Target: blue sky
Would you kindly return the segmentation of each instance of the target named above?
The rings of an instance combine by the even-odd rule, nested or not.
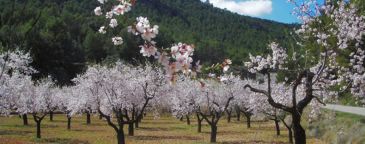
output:
[[[299,22],[296,17],[291,14],[293,8],[293,4],[287,2],[287,0],[210,0],[210,1],[214,6],[219,8],[226,9],[239,14],[244,15],[266,19],[272,20],[285,23],[297,23]],[[206,0],[202,0],[200,1],[204,1]],[[324,0],[320,0],[318,1],[322,1]]]
[[[266,19],[268,19],[281,22],[287,23],[291,23],[298,22],[298,20],[295,16],[291,14],[293,8],[294,8],[293,4],[287,2],[287,0],[273,0],[272,5],[272,11],[270,14],[266,14],[258,17]]]

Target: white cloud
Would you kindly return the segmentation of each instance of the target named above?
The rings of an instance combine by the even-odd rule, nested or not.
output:
[[[255,16],[261,16],[266,14],[270,14],[272,11],[272,0],[240,0],[242,1],[234,0],[210,0],[210,3],[214,6],[222,9],[226,9],[233,12],[244,15]]]

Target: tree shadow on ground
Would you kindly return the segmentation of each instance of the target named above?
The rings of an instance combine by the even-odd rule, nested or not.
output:
[[[11,130],[0,130],[0,135],[26,135],[32,133],[32,131],[25,131]]]
[[[65,144],[91,144],[87,141],[83,141],[74,139],[64,138],[43,138],[45,139],[41,139],[38,141],[36,142],[49,143]]]
[[[139,140],[156,140],[169,139],[184,140],[200,140],[202,139],[198,137],[188,136],[134,136],[134,139]]]
[[[275,127],[274,126],[272,127],[253,127],[249,128],[249,130],[260,131],[276,131]],[[280,130],[282,130],[281,128]]]
[[[160,124],[167,125],[165,124],[172,125],[179,124],[179,122],[164,121],[143,121],[139,124]]]
[[[168,128],[164,128],[150,127],[138,127],[140,128],[135,128],[137,129],[147,131],[167,131],[170,129]]]
[[[78,128],[76,128],[72,129],[72,127],[69,131],[84,132],[104,132],[107,130],[99,129],[84,129],[80,128],[82,129]]]
[[[218,130],[217,134],[220,135],[237,135],[248,134],[253,133],[255,132],[245,131],[220,131]],[[203,132],[200,133],[206,134],[210,134],[210,131],[205,131]]]
[[[273,142],[259,141],[228,141],[220,143],[223,144],[288,144],[290,143],[282,142]]]

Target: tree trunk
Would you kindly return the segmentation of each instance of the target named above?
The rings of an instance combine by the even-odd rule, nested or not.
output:
[[[284,118],[280,120],[282,121],[282,122],[285,126],[287,128],[288,132],[289,143],[293,144],[293,134],[292,129],[292,125],[293,124],[289,125],[286,123]]]
[[[203,118],[200,118],[199,114],[195,114],[197,115],[198,129],[198,133],[201,133],[202,124]]]
[[[247,128],[251,128],[251,117],[252,116],[248,115],[246,117]]]
[[[293,133],[291,128],[288,129],[288,135],[289,133],[288,137],[289,135],[289,143],[293,144]]]
[[[227,111],[227,122],[230,123],[231,121],[231,114],[232,112]]]
[[[187,125],[190,125],[190,119],[188,115],[186,115],[187,123]]]
[[[276,135],[279,136],[280,134],[279,120],[274,120],[275,122],[276,131]]]
[[[91,124],[91,117],[90,112],[88,112],[86,113],[87,119],[86,123],[87,125]]]
[[[139,128],[139,121],[137,117],[137,120],[135,122],[135,128]]]
[[[73,118],[68,116],[67,118],[68,122],[67,123],[67,129],[70,130],[71,128],[71,118]]]
[[[39,117],[35,114],[33,112],[32,116],[33,114],[33,118],[36,123],[37,136],[36,134],[37,138],[41,138],[41,122],[46,115],[45,113],[43,116]]]
[[[300,114],[294,113],[292,115],[292,119],[294,135],[295,143],[298,144],[305,144],[306,142],[306,135],[305,131],[301,125],[300,123],[301,119],[301,118]]]
[[[217,129],[217,128],[216,124],[212,124],[211,127],[211,131],[210,142],[212,143],[216,143]]]
[[[117,131],[117,136],[118,144],[125,144],[125,138],[124,134],[123,129],[121,129]]]
[[[28,121],[27,114],[23,114],[22,117],[23,121],[23,125],[28,125]]]
[[[202,120],[198,120],[198,133],[201,133],[202,125]]]
[[[40,121],[36,121],[37,133],[37,138],[41,138],[41,129],[40,124],[41,126],[41,119]]]
[[[102,115],[99,115],[99,119],[101,120],[102,119]]]
[[[239,110],[236,111],[237,115],[237,121],[240,121],[241,114]]]
[[[143,115],[141,115],[141,119],[144,119],[142,118],[146,117],[147,113],[146,115],[146,112],[143,112]]]
[[[50,116],[50,121],[53,121],[53,111],[51,111],[49,112]]]
[[[134,136],[134,122],[130,122],[128,125],[128,135],[130,136]]]
[[[180,121],[183,121],[183,116],[181,116],[180,119]]]

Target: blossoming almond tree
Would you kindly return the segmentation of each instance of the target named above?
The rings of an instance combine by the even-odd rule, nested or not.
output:
[[[165,76],[160,68],[154,66],[150,64],[146,64],[148,65],[132,68],[128,72],[130,77],[129,82],[132,88],[131,95],[132,98],[131,103],[131,109],[126,110],[131,114],[126,115],[126,119],[130,121],[128,128],[129,128],[129,135],[132,136],[134,135],[134,128],[133,123],[138,127],[138,123],[141,122],[142,117],[146,110],[147,106],[152,106],[153,108],[157,104],[154,102],[151,103],[151,100],[158,101],[160,97],[164,96],[168,89],[166,85]]]
[[[71,128],[71,120],[73,115],[71,115],[71,111],[69,110],[75,100],[76,102],[78,98],[78,96],[80,96],[82,91],[79,90],[74,87],[70,87],[64,86],[66,87],[57,87],[53,89],[52,89],[55,99],[57,99],[57,110],[58,110],[66,114],[67,122],[67,129],[70,130]]]
[[[9,115],[12,111],[17,109],[17,102],[16,100],[20,98],[19,90],[22,90],[23,87],[27,85],[32,81],[30,75],[36,71],[31,67],[29,65],[32,61],[29,54],[18,50],[13,51],[7,51],[0,54],[0,115]],[[27,114],[22,115],[24,125],[28,125]]]
[[[329,3],[322,5],[313,0],[296,3],[298,1],[290,0],[298,6],[295,11],[298,17],[302,19],[303,23],[301,27],[297,32],[302,39],[301,45],[306,51],[304,56],[299,60],[304,61],[304,65],[300,65],[292,69],[286,68],[284,64],[290,62],[287,58],[286,50],[279,47],[277,43],[269,44],[273,54],[266,57],[260,56],[250,57],[251,61],[244,64],[254,73],[259,72],[267,76],[267,90],[255,88],[249,85],[244,86],[252,91],[263,94],[267,97],[269,103],[274,107],[285,111],[291,114],[295,141],[297,144],[306,143],[306,136],[305,131],[301,125],[301,118],[304,108],[313,100],[322,103],[322,100],[336,93],[328,93],[325,98],[322,94],[325,91],[331,90],[340,85],[342,90],[350,89],[354,95],[361,95],[363,89],[364,75],[363,64],[364,54],[361,47],[362,41],[362,37],[365,31],[365,24],[363,16],[357,15],[355,7],[343,1],[336,3]],[[273,91],[271,83],[271,72],[286,71],[296,75],[296,78],[289,80],[291,91],[291,105],[285,105],[280,102],[273,99]],[[298,87],[304,84],[304,98],[298,98]],[[338,62],[345,57],[350,59],[350,61]],[[309,48],[310,44],[316,46],[315,50]],[[317,43],[312,44],[313,40]]]
[[[177,80],[174,86],[172,86],[172,91],[169,92],[167,96],[170,100],[171,102],[171,106],[170,106],[173,117],[174,116],[177,118],[181,118],[185,116],[187,118],[187,122],[189,125],[189,116],[195,113],[197,118],[198,126],[198,132],[201,132],[202,123],[203,119],[197,111],[200,106],[196,101],[198,100],[200,96],[204,94],[199,88],[202,84],[198,81],[185,76],[180,76]]]
[[[217,125],[219,121],[235,97],[235,93],[233,93],[237,90],[233,86],[237,79],[232,76],[231,76],[222,82],[211,79],[212,80],[207,80],[202,82],[202,87],[203,95],[199,96],[197,102],[199,106],[197,110],[197,111],[204,120],[210,125],[211,129],[211,133],[210,142],[216,142],[217,129]]]
[[[37,138],[41,138],[41,123],[44,118],[48,113],[50,109],[50,105],[53,105],[56,101],[54,96],[52,92],[52,89],[54,85],[54,82],[50,79],[52,78],[45,78],[34,84],[30,81],[27,82],[27,86],[25,86],[21,92],[18,93],[22,95],[21,96],[19,100],[18,98],[17,112],[21,113],[22,114],[32,114],[33,118],[36,123],[37,131]]]
[[[89,68],[84,75],[81,75],[75,78],[76,87],[80,87],[84,94],[81,99],[74,102],[74,106],[70,106],[71,113],[74,114],[82,112],[85,108],[85,103],[94,102],[89,106],[98,112],[116,132],[117,134],[118,143],[125,143],[124,131],[123,129],[124,125],[129,125],[129,134],[133,136],[134,132],[133,124],[141,118],[146,108],[150,103],[151,100],[163,94],[162,85],[163,87],[165,81],[163,73],[158,69],[150,65],[143,67],[133,67],[117,62],[114,66],[110,67],[97,66]],[[113,118],[115,118],[118,123],[114,123]],[[92,99],[94,101],[89,101],[88,99]]]
[[[97,96],[96,106],[95,107],[102,117],[105,118],[109,126],[110,126],[115,130],[117,134],[118,142],[123,144],[125,143],[124,134],[123,128],[125,124],[129,124],[125,120],[123,115],[124,115],[123,111],[129,107],[128,91],[130,90],[126,82],[125,76],[125,71],[121,71],[114,67],[112,68],[101,67],[97,67],[87,71],[84,76],[80,76],[75,79],[75,83],[78,85],[85,85],[85,87],[92,86],[98,87],[96,88],[97,93],[93,93],[93,95],[85,95],[86,99],[90,98],[87,96]],[[117,124],[113,123],[113,117],[117,119]],[[84,103],[79,103],[83,105],[77,107],[83,109]],[[80,111],[77,109],[70,109],[73,111]],[[96,69],[96,76],[94,72]]]
[[[251,118],[254,114],[254,112],[251,105],[256,104],[251,102],[256,98],[254,94],[248,90],[241,86],[243,86],[247,84],[252,84],[257,82],[250,80],[239,80],[241,81],[237,81],[237,82],[234,86],[236,87],[237,91],[235,94],[236,96],[232,106],[237,112],[238,113],[237,116],[241,113],[246,117],[246,122],[247,128],[250,128],[251,126]]]

